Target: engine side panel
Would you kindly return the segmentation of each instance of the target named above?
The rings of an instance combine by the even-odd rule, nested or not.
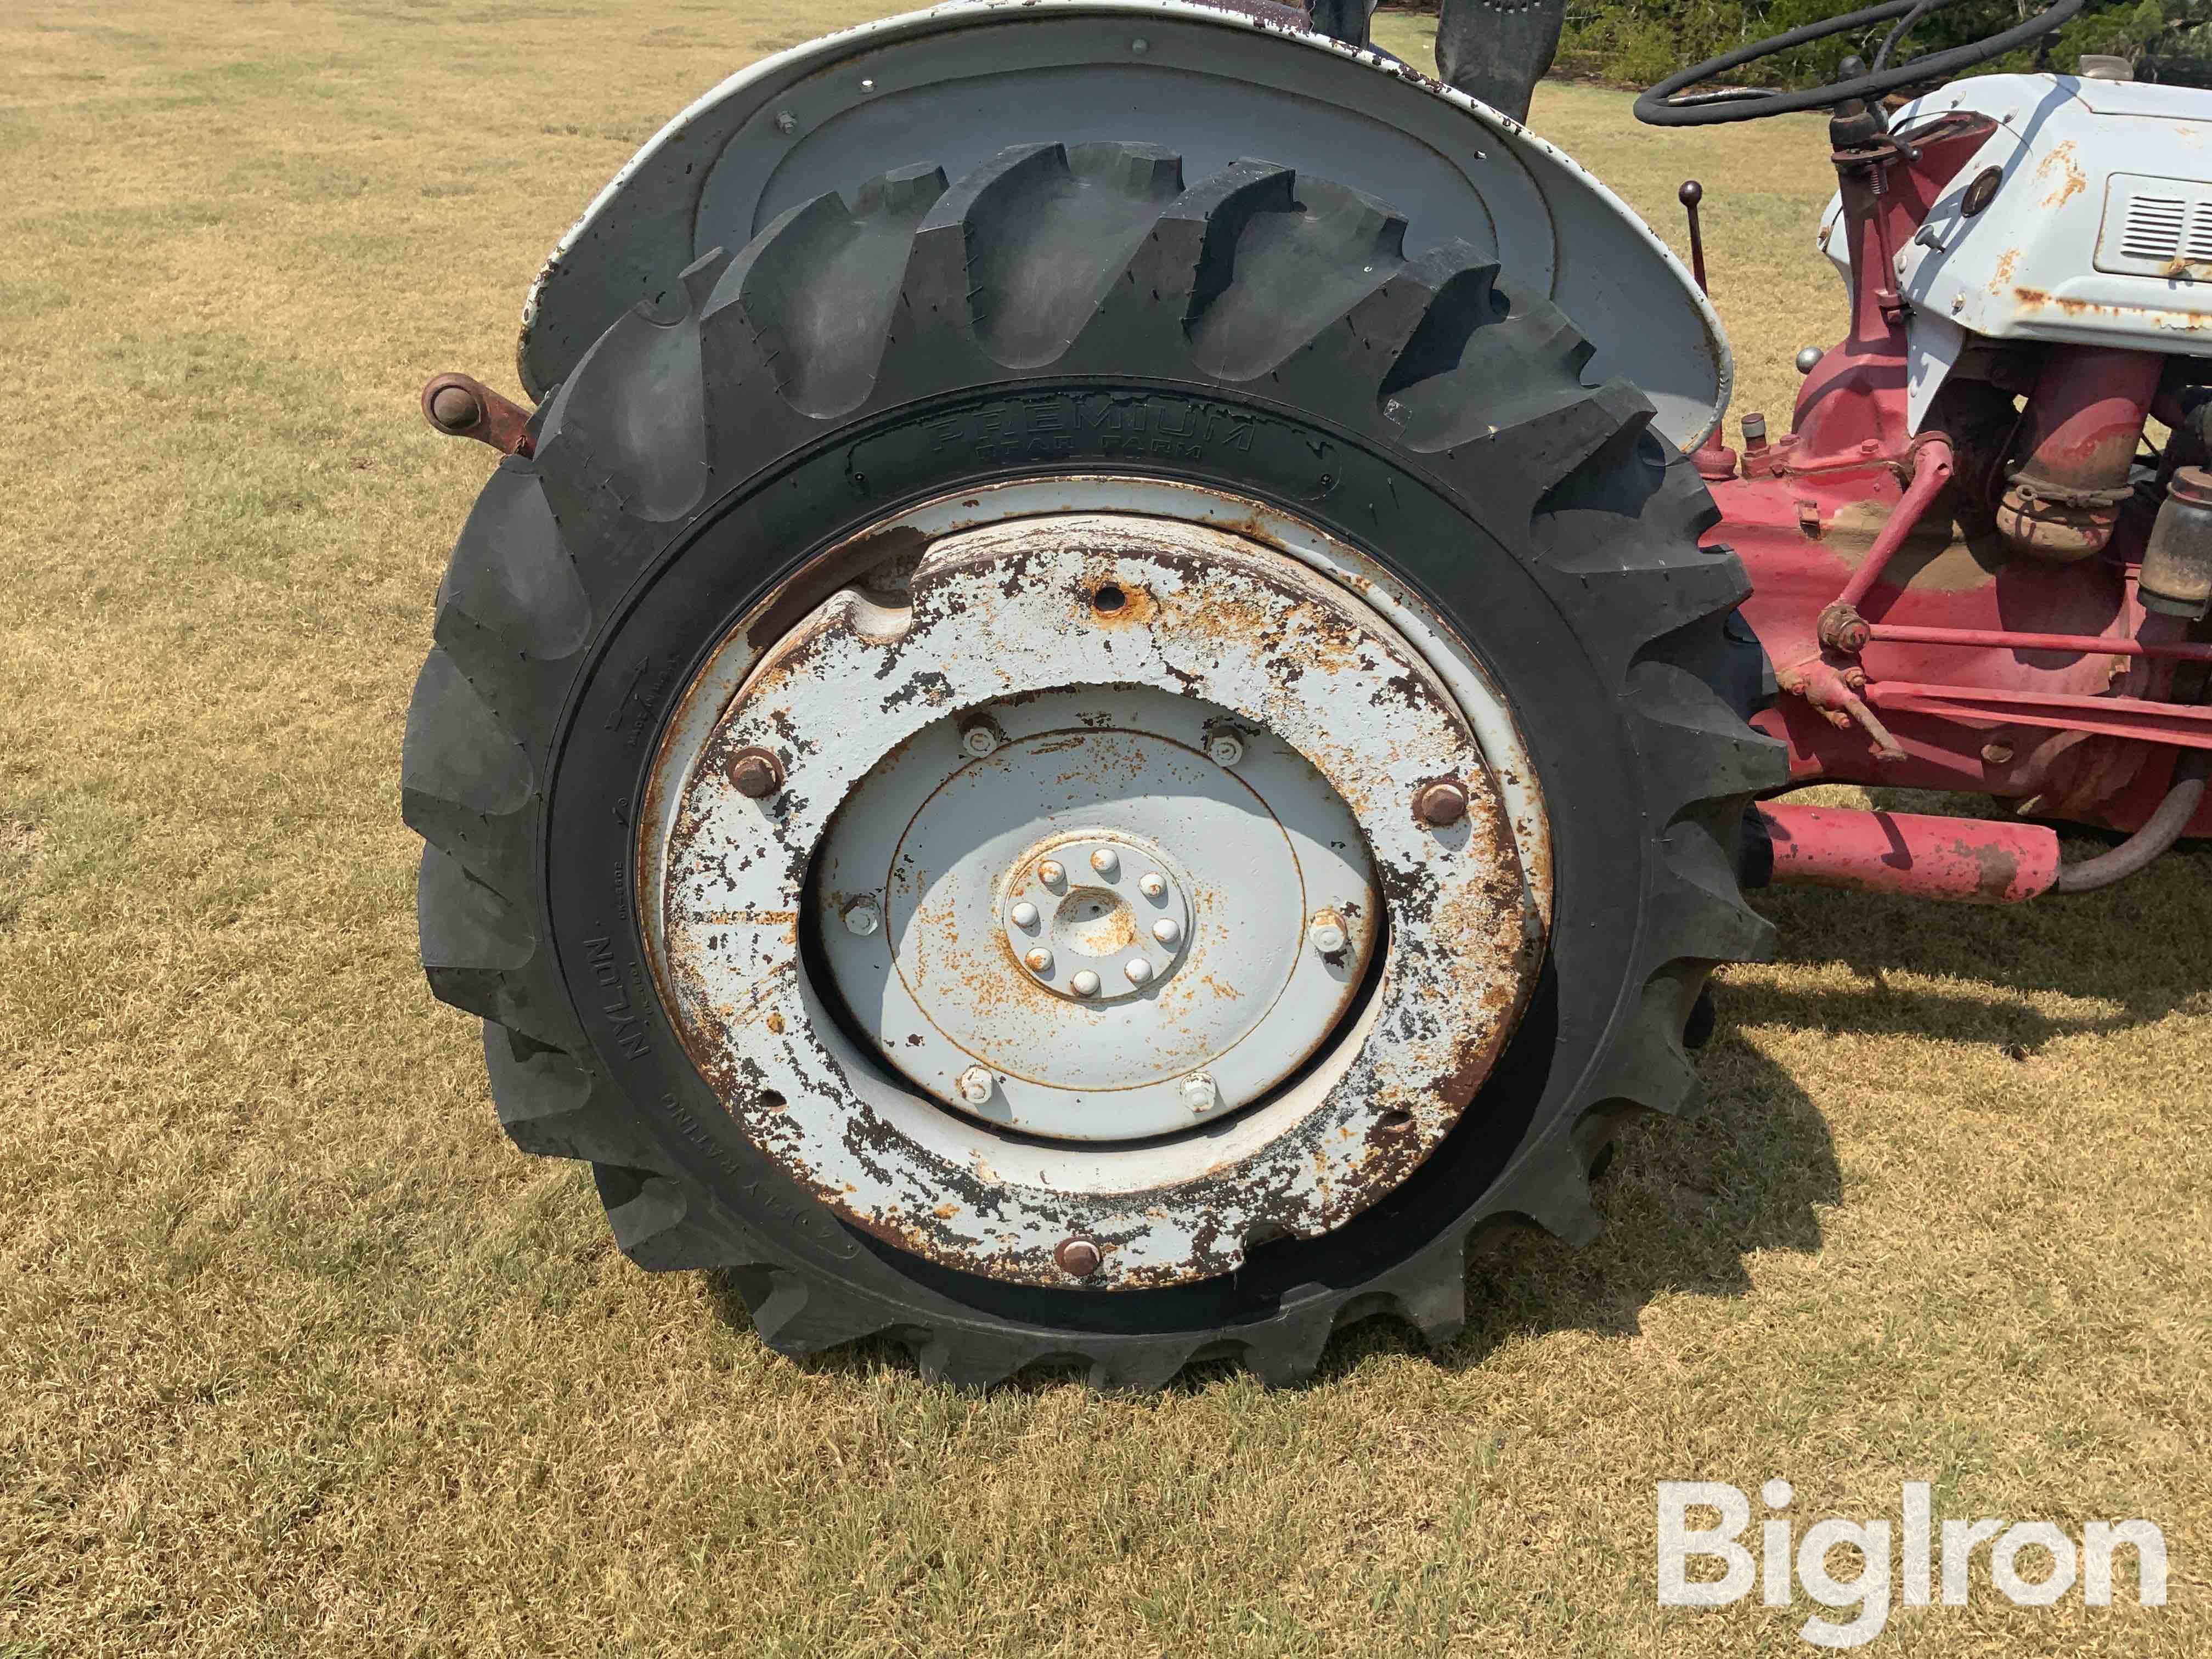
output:
[[[1959,82],[1908,106],[1893,118],[1893,130],[1908,135],[1913,123],[1954,109],[1982,112],[2001,125],[1935,204],[1917,239],[1898,255],[1899,289],[1917,313],[1991,338],[2047,340],[2174,353],[2212,352],[2212,91],[2045,75],[1986,76]],[[1964,200],[1973,179],[1994,166],[2002,179],[1985,211],[1968,216]]]

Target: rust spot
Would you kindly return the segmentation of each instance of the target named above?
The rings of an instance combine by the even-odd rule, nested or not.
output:
[[[2048,177],[2055,171],[2063,175],[2050,193],[2044,198],[2041,205],[2048,210],[2058,207],[2087,187],[2087,177],[2073,160],[2075,146],[2074,141],[2067,140],[2057,144],[2044,157],[2037,170],[2038,178]]]
[[[757,651],[764,651],[785,639],[799,622],[838,591],[855,585],[879,591],[900,585],[927,550],[930,538],[908,526],[896,526],[857,537],[808,562],[756,616],[746,631],[746,642]]]

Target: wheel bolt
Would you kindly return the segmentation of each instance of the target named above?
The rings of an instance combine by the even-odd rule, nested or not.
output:
[[[1458,822],[1467,815],[1469,797],[1464,787],[1455,781],[1448,780],[1429,784],[1418,792],[1414,805],[1416,816],[1423,822],[1433,826],[1442,827]]]
[[[1057,860],[1046,860],[1038,866],[1038,876],[1042,883],[1048,887],[1057,887],[1066,880],[1065,868]]]
[[[1152,933],[1156,940],[1164,946],[1171,947],[1176,944],[1181,935],[1180,925],[1171,918],[1162,918],[1153,924]]]
[[[988,725],[981,723],[964,728],[961,737],[962,749],[969,756],[979,758],[989,756],[1000,745],[1002,740],[996,730]]]
[[[874,901],[864,898],[854,902],[847,907],[842,915],[844,923],[848,931],[856,935],[866,936],[875,934],[881,924],[880,910]]]
[[[1213,1080],[1205,1073],[1191,1074],[1183,1080],[1181,1090],[1182,1097],[1188,1108],[1196,1115],[1212,1110],[1218,1099],[1218,1089]]]
[[[1166,890],[1166,884],[1161,876],[1154,872],[1147,872],[1139,882],[1139,890],[1147,898],[1157,899],[1162,897]]]
[[[1072,1237],[1061,1242],[1054,1249],[1054,1259],[1056,1266],[1065,1273],[1077,1279],[1088,1278],[1097,1272],[1102,1261],[1102,1255],[1097,1246],[1087,1238]]]
[[[1218,765],[1226,768],[1236,766],[1244,756],[1244,744],[1237,736],[1222,732],[1210,738],[1206,745],[1206,753]]]
[[[1151,964],[1143,957],[1133,957],[1124,964],[1123,973],[1132,984],[1141,985],[1149,980],[1152,973]]]
[[[771,751],[757,746],[741,749],[729,762],[728,775],[732,784],[744,798],[762,799],[779,791],[784,781],[786,772],[779,758]]]
[[[1340,921],[1327,911],[1316,915],[1310,925],[1308,939],[1317,952],[1324,956],[1332,956],[1345,950],[1347,942],[1345,932]]]
[[[1049,971],[1053,964],[1053,953],[1042,946],[1028,951],[1024,959],[1026,966],[1034,973],[1041,975]]]
[[[1024,901],[1013,905],[1011,913],[1011,918],[1016,926],[1024,928],[1035,927],[1039,924],[1040,914],[1033,903]]]
[[[1070,988],[1076,996],[1087,998],[1097,994],[1101,988],[1101,982],[1097,974],[1087,969],[1079,971],[1072,977]]]
[[[1107,880],[1113,880],[1118,873],[1120,864],[1118,855],[1110,849],[1101,848],[1091,855],[1090,862],[1094,871]]]
[[[991,1074],[981,1066],[971,1066],[961,1073],[956,1083],[957,1091],[963,1101],[971,1105],[981,1105],[990,1101],[994,1087]]]

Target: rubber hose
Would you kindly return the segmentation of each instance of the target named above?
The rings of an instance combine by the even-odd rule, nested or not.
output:
[[[2061,864],[2052,890],[2065,893],[2086,892],[2105,887],[2135,874],[2172,848],[2194,815],[2203,795],[2208,776],[2212,776],[2212,750],[2196,749],[2185,751],[2176,764],[2168,792],[2148,819],[2128,840],[2102,854],[2080,862]]]

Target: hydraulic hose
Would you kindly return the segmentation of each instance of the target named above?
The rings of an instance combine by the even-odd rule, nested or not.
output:
[[[2102,854],[2080,862],[2061,864],[2052,890],[2063,893],[2086,892],[2105,887],[2135,874],[2172,848],[2194,815],[2203,796],[2208,776],[2212,776],[2212,750],[2194,749],[2184,751],[2176,764],[2168,792],[2148,819],[2126,841]]]

